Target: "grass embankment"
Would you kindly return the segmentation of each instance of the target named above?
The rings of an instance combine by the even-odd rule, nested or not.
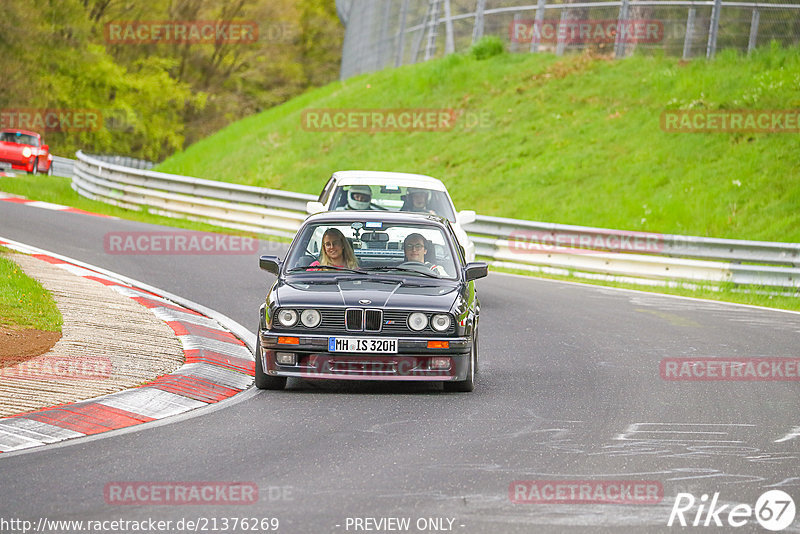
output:
[[[670,109],[792,109],[800,106],[800,54],[797,49],[766,48],[747,57],[725,50],[712,63],[701,59],[689,62],[670,57],[635,56],[620,62],[582,55],[504,54],[480,61],[469,55],[452,55],[439,60],[356,77],[308,93],[285,104],[233,124],[166,160],[157,170],[200,177],[317,194],[334,169],[392,170],[430,174],[445,181],[459,209],[474,209],[480,214],[599,227],[728,238],[800,242],[800,144],[797,133],[666,133],[660,127],[661,113]],[[300,127],[303,110],[320,108],[353,109],[418,108],[456,108],[489,121],[473,128],[461,121],[452,131],[361,133],[307,131]]]
[[[1,255],[10,251],[0,246],[0,327],[9,327],[15,329],[33,329],[56,332],[61,331],[62,317],[49,291],[43,288],[39,282],[25,274],[16,263]]]
[[[482,214],[598,227],[727,238],[800,242],[800,141],[795,133],[668,133],[660,130],[661,113],[671,109],[792,109],[800,106],[800,52],[772,47],[761,49],[747,57],[725,50],[713,61],[637,56],[619,62],[591,56],[514,55],[504,54],[480,61],[469,55],[453,55],[436,61],[365,75],[328,85],[232,125],[165,161],[155,170],[219,180],[317,194],[333,170],[346,169],[390,170],[430,174],[445,181],[459,209],[474,209]],[[451,131],[428,132],[336,133],[304,130],[300,125],[303,110],[318,109],[456,108],[481,121],[477,126],[460,121]],[[144,222],[230,232],[205,225],[121,209],[86,200],[74,193],[65,179],[20,177],[0,180],[0,190]],[[631,286],[641,289],[800,310],[800,299],[736,293],[729,286],[699,291]]]

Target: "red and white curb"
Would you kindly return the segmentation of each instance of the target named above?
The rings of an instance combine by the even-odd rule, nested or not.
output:
[[[0,453],[20,450],[124,428],[179,414],[216,403],[239,393],[253,385],[254,359],[246,344],[220,324],[218,320],[168,299],[125,278],[103,270],[79,265],[75,262],[20,243],[0,238],[0,246],[28,254],[85,278],[98,282],[146,307],[173,330],[183,347],[186,362],[182,367],[143,386],[79,402],[56,406],[0,419]]]
[[[40,201],[29,200],[29,199],[22,197],[13,195],[0,191],[0,201],[9,202],[22,205],[55,211],[60,211],[109,218],[116,218],[111,216],[89,212],[81,209]]]

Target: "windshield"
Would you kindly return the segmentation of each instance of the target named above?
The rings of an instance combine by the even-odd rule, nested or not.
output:
[[[286,264],[286,271],[317,273],[340,271],[374,274],[386,272],[412,276],[455,279],[457,272],[451,245],[444,232],[437,226],[422,224],[368,222],[319,223],[306,226],[296,237]]]
[[[26,134],[18,134],[11,132],[2,132],[0,135],[0,141],[19,144],[24,145],[28,145],[38,147],[38,139],[34,136]]]
[[[455,216],[452,205],[446,192],[423,188],[399,186],[359,185],[348,185],[339,187],[334,191],[329,210],[364,209],[390,211],[405,211],[436,214],[455,223]],[[355,197],[363,200],[359,203],[354,201],[354,195],[350,194],[352,190],[357,195],[366,193],[366,197]]]

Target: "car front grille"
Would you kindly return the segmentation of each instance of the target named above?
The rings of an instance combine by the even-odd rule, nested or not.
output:
[[[347,330],[356,331],[361,331],[363,326],[364,310],[360,309],[347,309],[345,315],[345,324]]]
[[[408,326],[408,316],[414,311],[350,308],[346,309],[338,308],[318,308],[321,314],[321,324],[315,328],[306,328],[299,323],[293,327],[289,328],[282,327],[276,321],[271,328],[277,332],[319,334],[345,334],[349,332],[379,333],[399,337],[452,335],[455,331],[455,324],[451,324],[446,332],[436,332],[429,325],[420,332],[411,330]],[[429,318],[435,314],[426,312]]]
[[[381,331],[382,322],[382,318],[383,314],[381,310],[375,310],[369,309],[365,311],[365,316],[364,327],[365,331],[376,332]]]
[[[345,315],[346,330],[353,331],[380,332],[382,323],[382,311],[374,309],[355,309],[351,308],[346,310]]]

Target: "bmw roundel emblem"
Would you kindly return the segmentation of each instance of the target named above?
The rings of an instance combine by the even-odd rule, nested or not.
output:
[[[372,303],[372,301],[368,299],[361,299],[360,301],[359,299],[359,304],[366,305],[368,305]]]

